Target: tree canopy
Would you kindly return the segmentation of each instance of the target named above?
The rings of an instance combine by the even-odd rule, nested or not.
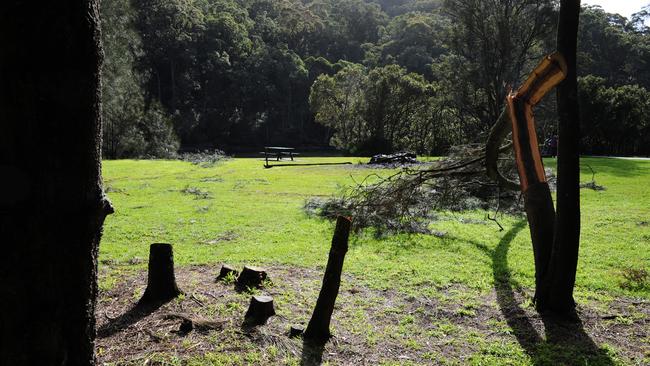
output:
[[[268,144],[282,144],[321,147],[332,146],[353,153],[387,152],[406,149],[425,154],[443,154],[452,144],[482,141],[502,109],[508,88],[518,85],[540,57],[553,51],[558,8],[555,1],[545,0],[487,2],[470,0],[235,0],[106,0],[102,8],[106,62],[104,68],[104,155],[111,158],[135,156],[169,156],[178,151],[210,149],[241,150]],[[649,88],[650,34],[644,20],[648,18],[648,7],[628,19],[591,5],[582,8],[578,55],[581,100],[585,111],[608,110],[593,116],[583,113],[582,152],[629,154],[648,154],[646,141],[631,131],[645,131],[647,124],[643,112],[629,111],[634,102],[627,103],[601,95],[607,90],[633,91],[625,96],[639,101],[635,108],[643,111],[642,99]],[[556,134],[555,104],[543,102],[537,114],[540,139]],[[623,149],[602,136],[616,136],[633,141]]]

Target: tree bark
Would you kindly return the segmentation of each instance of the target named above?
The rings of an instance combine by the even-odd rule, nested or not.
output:
[[[321,290],[313,313],[304,334],[305,339],[318,343],[325,343],[331,336],[329,327],[340,285],[342,270],[345,256],[348,249],[348,241],[351,225],[351,219],[339,216],[337,221],[327,265],[324,276]]]
[[[3,298],[0,302],[0,365],[93,365],[95,361],[94,349],[98,246],[105,216],[113,211],[103,192],[101,174],[100,66],[102,58],[100,41],[98,4],[96,0],[58,2],[4,1],[0,7],[0,158],[0,241],[3,245],[3,262],[0,270]]]
[[[558,51],[564,56],[567,66],[567,75],[563,82],[559,84],[557,96],[559,120],[558,133],[557,186],[557,209],[553,249],[549,269],[545,283],[545,288],[538,300],[537,306],[541,311],[548,310],[562,314],[573,313],[575,306],[573,296],[579,249],[580,227],[579,157],[579,111],[577,95],[577,67],[576,63],[577,37],[580,9],[580,0],[561,0],[557,40]]]

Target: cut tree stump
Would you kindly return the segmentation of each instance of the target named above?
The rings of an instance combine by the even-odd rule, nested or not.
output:
[[[237,286],[244,289],[247,288],[257,288],[262,287],[263,281],[267,278],[267,274],[265,269],[260,267],[250,266],[245,266],[242,271],[237,280]]]
[[[223,264],[220,270],[220,272],[216,279],[217,281],[225,279],[227,276],[232,274],[233,277],[237,277],[239,273],[239,271],[237,270],[232,266],[225,264]]]
[[[265,324],[268,319],[275,314],[273,299],[271,296],[252,296],[250,304],[245,316],[245,322],[250,325],[261,325]]]
[[[293,325],[290,327],[289,336],[291,338],[293,338],[301,336],[304,332],[304,326],[300,325]]]
[[[346,217],[338,216],[331,247],[322,285],[313,314],[304,333],[304,339],[317,344],[323,344],[327,342],[331,336],[329,327],[340,285],[343,262],[348,249],[348,242],[351,225],[351,219]]]
[[[171,244],[155,243],[150,246],[150,253],[148,267],[148,272],[147,287],[142,297],[138,303],[139,306],[157,304],[166,302],[176,297],[182,293],[178,288],[176,283],[174,271],[173,252]]]

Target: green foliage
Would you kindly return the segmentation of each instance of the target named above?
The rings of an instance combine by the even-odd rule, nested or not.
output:
[[[135,60],[142,52],[139,38],[131,26],[132,12],[128,0],[113,0],[102,3],[101,13],[103,22],[103,38],[105,57],[103,68],[102,98],[103,138],[103,155],[109,158],[142,157],[169,157],[174,155],[178,148],[178,142],[173,130],[169,116],[155,102],[146,109],[143,91],[141,87],[142,76],[134,67]]]
[[[581,126],[583,150],[595,154],[639,155],[644,154],[650,154],[650,92],[639,85],[608,86],[605,79],[591,75],[579,79],[579,97],[581,116]]]
[[[359,154],[405,148],[425,153],[443,153],[450,144],[484,141],[485,134],[501,112],[508,88],[518,86],[541,57],[555,49],[556,1],[537,0],[489,2],[452,0],[135,0],[107,0],[102,3],[103,33],[106,55],[104,70],[104,153],[106,157],[149,156],[168,156],[180,146],[184,151],[273,144],[312,145],[330,144]],[[648,17],[648,8],[635,14],[630,20],[587,5],[580,20],[579,74],[606,78],[605,85],[620,90],[607,112],[594,119],[586,150],[604,153],[643,153],[641,138],[629,150],[616,147],[622,142],[602,141],[606,125],[637,125],[616,130],[621,141],[635,133],[646,134],[643,102],[635,109],[630,105],[644,96],[650,85],[650,33],[644,22]],[[554,98],[547,98],[535,111],[541,140],[554,132],[556,117]],[[634,95],[623,96],[624,90]]]
[[[555,47],[548,45],[548,39],[554,35],[555,25],[557,21],[553,1],[547,0],[500,1],[496,2],[481,1],[446,0],[444,11],[451,18],[450,45],[453,56],[445,59],[451,65],[439,69],[443,73],[436,73],[436,77],[450,80],[446,77],[452,73],[458,76],[451,78],[454,82],[446,85],[458,107],[463,109],[463,114],[479,122],[476,130],[471,131],[471,136],[484,132],[494,124],[502,110],[509,87],[518,87],[528,73],[539,61],[542,56],[549,53]]]
[[[397,150],[411,150],[425,154],[442,150],[456,139],[450,124],[444,119],[445,111],[437,84],[427,82],[421,75],[410,73],[395,64],[369,70],[361,65],[350,65],[332,76],[322,74],[312,86],[310,102],[316,121],[335,130],[331,142],[333,146],[357,154],[364,155]]]
[[[642,21],[648,17],[641,11],[630,21],[618,14],[606,13],[602,8],[595,6],[586,6],[581,13],[579,35],[578,71],[581,76],[593,75],[607,79],[609,85],[637,84],[650,89],[650,76],[647,71],[650,66],[650,35]]]

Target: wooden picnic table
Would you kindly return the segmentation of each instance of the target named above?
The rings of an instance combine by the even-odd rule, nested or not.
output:
[[[294,155],[299,155],[293,151],[296,149],[289,147],[267,146],[262,153],[265,157],[265,166],[269,166],[269,158],[273,159],[274,158],[278,161],[282,160],[283,157],[288,156],[292,162],[294,159]]]

